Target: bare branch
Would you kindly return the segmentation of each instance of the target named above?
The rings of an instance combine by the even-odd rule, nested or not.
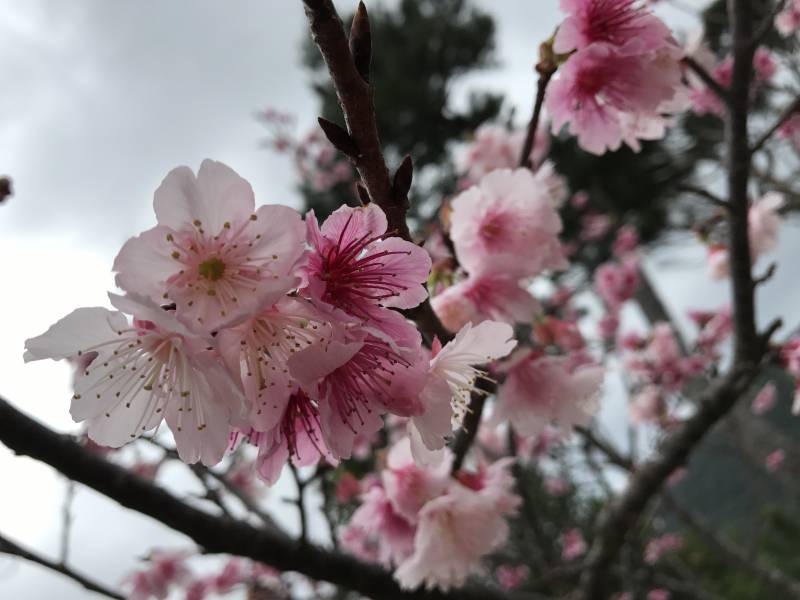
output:
[[[751,148],[751,152],[754,153],[758,151],[764,146],[780,127],[794,115],[800,112],[800,97],[798,97],[788,106],[784,110],[778,117],[773,125],[758,138]]]
[[[689,184],[683,184],[678,187],[678,191],[687,192],[696,195],[705,199],[715,206],[725,209],[727,209],[727,202],[706,189]]]
[[[105,596],[119,600],[124,600],[124,596],[85,576],[71,569],[61,562],[54,562],[20,546],[4,536],[0,535],[0,553],[16,556],[28,561],[39,565],[68,577],[88,590]]]
[[[0,398],[0,441],[17,454],[24,455],[48,464],[66,476],[105,495],[126,507],[153,518],[167,526],[188,536],[207,552],[246,557],[272,566],[282,571],[296,571],[314,580],[327,581],[370,597],[390,600],[508,600],[508,595],[494,589],[472,586],[445,594],[433,591],[403,592],[390,574],[377,566],[364,563],[354,558],[310,544],[300,546],[295,540],[271,530],[257,529],[246,523],[212,515],[180,500],[155,484],[144,480],[82,447],[67,436],[56,433],[25,415]]]

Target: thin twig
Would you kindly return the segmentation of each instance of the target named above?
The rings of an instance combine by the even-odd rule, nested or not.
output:
[[[775,19],[777,16],[783,9],[786,4],[787,0],[778,0],[775,4],[770,12],[765,16],[763,20],[756,29],[753,35],[752,46],[754,50],[763,42],[765,38],[773,28]]]
[[[797,97],[790,105],[786,107],[776,120],[774,124],[758,138],[751,148],[751,153],[754,153],[760,150],[778,130],[785,123],[794,115],[800,112],[800,97]]]
[[[708,72],[704,67],[693,58],[689,56],[685,56],[680,60],[683,64],[697,75],[703,82],[726,106],[730,106],[730,96],[727,90],[720,85]]]
[[[727,202],[706,189],[689,184],[683,184],[678,187],[678,191],[690,193],[703,198],[712,204],[723,209],[727,209]]]
[[[304,501],[305,491],[307,482],[301,477],[296,466],[289,460],[288,465],[294,479],[297,489],[297,495],[296,499],[292,501],[297,507],[300,526],[300,544],[304,545],[308,543],[308,524]]]
[[[72,521],[72,512],[71,510],[75,492],[75,484],[70,480],[66,480],[66,484],[65,495],[62,507],[62,525],[60,545],[60,561],[63,566],[67,564],[69,553],[69,543]]]
[[[124,600],[124,596],[91,579],[86,576],[79,573],[68,567],[62,562],[54,562],[20,546],[6,537],[0,535],[0,553],[16,556],[28,561],[39,565],[68,577],[88,590],[105,596],[119,600]]]

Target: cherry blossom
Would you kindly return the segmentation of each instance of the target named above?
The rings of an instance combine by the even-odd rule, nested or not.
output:
[[[645,550],[644,560],[646,564],[653,565],[666,553],[678,550],[683,547],[683,539],[680,535],[673,533],[668,533],[651,540],[647,543]]]
[[[442,348],[434,347],[426,381],[419,398],[425,410],[421,414],[412,416],[413,427],[418,431],[422,442],[430,450],[441,449],[454,426],[461,422],[478,378],[483,373],[474,366],[485,364],[508,355],[516,345],[511,327],[506,324],[488,321],[473,327],[470,322],[462,328],[455,337]]]
[[[154,302],[175,302],[176,317],[185,325],[205,333],[236,322],[263,305],[271,304],[297,284],[292,271],[304,248],[302,220],[293,209],[277,205],[263,206],[255,210],[253,191],[248,183],[227,166],[218,162],[204,160],[196,176],[188,167],[180,167],[170,172],[155,193],[154,206],[159,225],[126,242],[115,259],[116,283],[122,290],[147,296]]]
[[[561,270],[567,266],[558,238],[562,225],[559,215],[555,210],[551,190],[527,169],[499,169],[483,177],[478,184],[459,194],[452,202],[451,235],[459,262],[471,274],[497,272],[522,277],[534,275],[546,270]]]
[[[775,28],[785,37],[787,37],[800,32],[800,0],[789,0],[785,5],[782,11],[775,17]]]
[[[225,370],[205,348],[205,342],[193,335],[177,321],[171,312],[163,310],[145,298],[123,297],[110,294],[111,301],[118,308],[135,317],[130,324],[123,313],[100,308],[80,308],[56,323],[44,334],[26,341],[26,361],[50,358],[57,360],[95,351],[96,356],[76,379],[70,412],[76,422],[87,421],[89,438],[105,446],[118,447],[155,428],[165,419],[173,433],[180,456],[186,463],[200,461],[207,465],[217,464],[224,454],[231,425],[241,421],[243,409],[240,393]]]
[[[466,175],[468,181],[473,182],[480,180],[483,176],[496,169],[512,169],[518,166],[526,132],[522,130],[512,131],[501,125],[493,124],[482,124],[474,133],[474,138],[466,148],[457,158],[457,169]],[[549,134],[543,126],[538,131],[531,152],[530,158],[533,164],[538,164],[549,148]]]
[[[587,544],[580,530],[578,529],[572,529],[562,534],[561,538],[562,552],[561,557],[564,562],[571,562],[585,554],[588,548]]]
[[[505,383],[499,389],[496,408],[492,416],[492,422],[510,421],[518,433],[525,435],[534,435],[542,432],[549,423],[554,422],[565,430],[577,425],[586,426],[597,409],[597,398],[604,376],[604,369],[596,366],[579,367],[573,373],[568,370],[568,357],[546,356],[530,350],[521,350],[511,359],[511,363],[506,369],[507,375]]]

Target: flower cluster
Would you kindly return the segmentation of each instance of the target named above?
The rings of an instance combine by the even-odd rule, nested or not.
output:
[[[304,218],[287,206],[269,205],[256,208],[252,188],[228,166],[205,160],[196,175],[186,166],[171,171],[155,193],[156,226],[127,241],[115,259],[116,283],[127,295],[109,294],[115,310],[81,307],[26,344],[26,359],[72,359],[77,366],[71,410],[74,420],[87,422],[89,437],[98,444],[117,448],[166,422],[174,436],[179,455],[185,462],[219,463],[226,451],[245,440],[258,447],[257,471],[269,482],[274,482],[287,460],[303,466],[324,458],[331,462],[350,457],[357,442],[382,428],[385,413],[408,417],[420,451],[441,449],[463,410],[479,372],[473,367],[507,355],[515,347],[510,326],[499,322],[466,323],[454,340],[429,352],[422,346],[420,333],[396,309],[411,309],[428,297],[424,286],[432,263],[424,249],[387,233],[386,215],[375,205],[340,208],[320,225],[312,210]]]
[[[480,126],[474,133],[474,137],[457,159],[457,170],[464,175],[462,183],[467,185],[476,183],[485,175],[496,169],[513,169],[519,164],[526,134],[524,130],[509,130],[501,125],[487,123]],[[533,164],[539,164],[549,149],[549,134],[546,128],[539,128],[531,150],[530,159]]]
[[[341,534],[342,545],[359,557],[388,566],[396,566],[395,576],[403,588],[412,589],[424,583],[427,588],[438,587],[444,589],[461,586],[469,575],[480,571],[482,558],[506,542],[509,531],[506,517],[515,513],[521,500],[513,493],[514,482],[508,470],[510,459],[502,459],[476,472],[461,471],[450,477],[451,457],[449,453],[441,463],[433,467],[420,467],[412,458],[411,441],[404,436],[389,450],[386,467],[362,496],[362,502]]]
[[[775,17],[775,28],[785,37],[800,33],[800,0],[788,0],[785,4],[782,11]]]
[[[569,55],[548,91],[547,104],[555,134],[568,123],[570,133],[577,136],[580,147],[595,154],[617,149],[624,143],[637,152],[640,147],[639,140],[661,139],[669,122],[663,115],[681,109],[681,70],[680,65],[681,51],[666,25],[637,0],[561,0],[561,7],[568,15],[556,34],[553,49],[558,55]]]
[[[478,184],[462,192],[453,200],[450,218],[450,235],[458,262],[467,275],[450,287],[437,294],[432,300],[433,308],[446,328],[455,332],[467,323],[491,319],[511,324],[530,321],[539,308],[537,303],[522,282],[547,270],[563,270],[567,265],[558,236],[563,226],[555,207],[562,201],[559,192],[547,183],[552,174],[548,169],[539,169],[535,175],[528,169],[499,169],[486,174]]]

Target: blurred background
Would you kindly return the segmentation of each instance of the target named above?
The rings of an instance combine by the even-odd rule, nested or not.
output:
[[[70,368],[65,364],[22,363],[23,342],[78,306],[107,306],[106,291],[115,289],[110,268],[117,250],[127,238],[153,225],[152,193],[169,170],[184,164],[196,169],[206,157],[224,161],[252,183],[258,202],[327,209],[354,199],[349,181],[320,190],[299,178],[292,151],[275,151],[275,142],[284,132],[267,110],[293,114],[292,131],[299,137],[315,126],[318,114],[340,121],[318,61],[310,50],[301,1],[232,0],[116,1],[0,0],[0,173],[13,177],[15,195],[0,206],[0,394],[23,410],[58,430],[75,431],[68,413]],[[484,120],[522,125],[527,121],[536,85],[533,69],[539,43],[551,36],[561,17],[556,0],[403,1],[367,2],[372,16],[380,128],[391,163],[410,152],[417,166],[413,199],[420,232],[454,178],[451,156],[455,148]],[[625,151],[599,159],[579,155],[568,141],[554,144],[554,158],[574,189],[588,189],[613,212],[634,216],[652,247],[643,264],[677,325],[690,336],[687,308],[716,310],[726,302],[727,285],[707,278],[705,249],[685,228],[687,210],[662,183],[676,172],[701,174],[713,188],[718,172],[703,163],[719,141],[720,127],[700,118],[683,125],[669,141],[647,145],[639,156]],[[189,541],[80,487],[71,502],[70,562],[115,587],[142,554],[157,546],[180,548]],[[61,546],[66,482],[46,466],[14,456],[0,446],[0,533],[54,557]],[[796,223],[790,219],[774,258],[785,265],[761,292],[760,320],[782,315],[793,330],[800,318],[800,293],[792,263],[800,250]],[[36,566],[0,555],[0,599],[87,598],[80,586]],[[628,443],[624,425],[627,409],[622,381],[609,380],[601,419],[623,447]],[[690,33],[702,24],[696,13],[709,2],[662,3],[655,8],[675,30]],[[289,530],[296,530],[295,512],[281,500],[293,487],[284,479],[269,494],[269,504]],[[158,476],[166,486],[191,487],[188,475],[168,468]],[[590,269],[604,258],[602,248],[579,257]],[[624,315],[633,327],[646,323],[636,308]],[[352,2],[335,2],[343,15],[353,11]],[[324,528],[318,523],[311,531],[324,540]]]

